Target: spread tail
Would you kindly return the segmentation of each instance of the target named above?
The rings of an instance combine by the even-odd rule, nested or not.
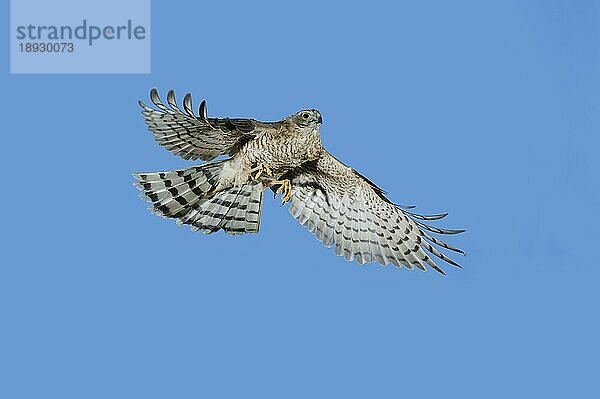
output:
[[[152,204],[149,208],[153,213],[166,218],[176,218],[178,224],[189,224],[194,231],[201,230],[206,233],[212,233],[221,229],[230,234],[257,233],[259,229],[263,189],[262,184],[249,184],[238,187],[231,187],[222,191],[215,192],[225,160],[197,166],[173,171],[133,174],[137,180],[135,184],[142,192],[142,196]]]

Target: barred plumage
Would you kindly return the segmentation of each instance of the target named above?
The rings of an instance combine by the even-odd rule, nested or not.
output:
[[[435,220],[443,218],[447,214],[433,215],[418,215],[401,208],[390,202],[385,196],[383,191],[354,171],[326,152],[317,160],[306,164],[289,172],[286,176],[292,183],[292,196],[290,212],[294,217],[327,246],[335,245],[335,253],[349,260],[355,260],[361,264],[375,261],[384,265],[389,264],[410,269],[415,267],[421,270],[426,270],[426,264],[439,272],[445,273],[425,251],[455,266],[459,265],[436,249],[431,243],[465,254],[462,250],[453,247],[423,231],[427,229],[443,234],[456,234],[464,230],[439,229],[426,225],[414,219]]]
[[[222,229],[230,234],[251,233],[258,232],[259,227],[263,188],[261,184],[232,187],[220,192],[213,193],[218,184],[223,167],[223,162],[221,161],[174,171],[137,174],[133,175],[137,180],[136,185],[142,192],[142,196],[153,204],[150,207],[151,211],[160,216],[167,218],[176,218],[178,224],[189,224],[194,231],[201,230],[206,233],[212,233]]]
[[[444,274],[432,256],[456,266],[460,266],[440,251],[436,246],[459,253],[465,253],[428,233],[455,234],[465,231],[438,228],[421,222],[441,219],[448,214],[422,215],[409,211],[412,207],[398,206],[387,199],[384,191],[362,175],[336,159],[322,148],[319,130],[322,119],[317,110],[304,110],[276,122],[261,122],[253,119],[227,118],[208,118],[204,101],[200,104],[199,115],[193,114],[191,96],[185,95],[182,110],[177,104],[173,91],[169,91],[166,106],[160,99],[156,90],[152,89],[150,96],[157,109],[153,109],[140,102],[145,121],[158,143],[182,158],[209,160],[226,154],[230,158],[174,171],[135,174],[136,184],[146,199],[152,203],[151,210],[161,216],[177,219],[177,223],[190,225],[192,229],[212,233],[221,229],[230,234],[255,233],[259,230],[263,190],[267,188],[283,192],[283,201],[291,200],[289,212],[327,247],[335,246],[335,253],[362,264],[371,262],[425,270],[430,267]]]

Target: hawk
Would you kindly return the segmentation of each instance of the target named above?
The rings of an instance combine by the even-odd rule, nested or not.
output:
[[[341,162],[323,148],[320,136],[320,126],[323,121],[320,111],[313,109],[303,110],[276,122],[263,122],[252,119],[228,118],[208,118],[205,100],[200,104],[198,116],[193,112],[191,94],[186,95],[180,108],[171,89],[167,95],[167,105],[162,102],[156,89],[151,89],[150,98],[156,109],[139,101],[145,121],[156,142],[186,160],[213,161],[196,166],[171,171],[133,174],[145,200],[151,202],[150,210],[163,217],[176,219],[178,224],[189,224],[192,230],[211,234],[221,229],[230,234],[257,233],[260,225],[263,191],[268,188],[281,195],[282,203],[289,202],[289,212],[327,247],[335,246],[335,253],[360,263],[375,262],[425,271],[427,266],[445,274],[434,261],[433,256],[460,268],[457,263],[442,253],[436,246],[464,254],[461,250],[450,245],[429,233],[456,234],[465,231],[437,228],[422,222],[442,218],[448,214],[422,215],[409,211],[412,207],[399,206],[390,201],[383,190],[355,170]]]

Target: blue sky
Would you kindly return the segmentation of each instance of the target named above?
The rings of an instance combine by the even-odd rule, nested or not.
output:
[[[600,267],[597,257],[600,194],[598,150],[600,125],[600,4],[590,1],[433,1],[331,5],[308,1],[295,4],[203,4],[154,1],[152,12],[152,73],[148,75],[10,75],[7,57],[1,75],[3,121],[2,264],[0,271],[0,396],[8,398],[387,397],[598,397],[598,286]],[[469,230],[450,241],[468,252],[461,270],[447,266],[448,276],[349,263],[324,247],[267,195],[260,235],[250,236],[201,235],[149,214],[132,184],[131,172],[175,169],[189,164],[156,145],[144,126],[136,101],[146,98],[152,86],[207,99],[209,114],[275,120],[304,108],[318,108],[323,115],[322,140],[331,152],[382,186],[396,203],[417,205],[422,212],[451,212],[441,225]],[[0,50],[8,55],[8,39],[0,42]]]

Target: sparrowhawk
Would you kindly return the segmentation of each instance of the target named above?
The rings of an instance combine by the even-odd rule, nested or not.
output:
[[[208,118],[205,101],[201,102],[198,116],[193,112],[191,94],[185,96],[182,109],[178,106],[172,89],[167,96],[167,105],[162,102],[155,88],[149,93],[156,110],[139,101],[147,125],[158,143],[183,159],[211,161],[200,165],[172,171],[134,174],[137,187],[151,204],[150,209],[160,216],[176,219],[178,224],[189,224],[193,230],[213,233],[221,229],[230,234],[257,233],[259,229],[263,192],[267,187],[282,195],[282,203],[290,202],[289,212],[327,247],[335,246],[335,253],[360,263],[375,262],[425,270],[427,265],[444,274],[434,261],[434,256],[456,266],[460,266],[440,251],[438,247],[465,254],[429,233],[456,234],[465,231],[444,229],[426,225],[424,221],[441,219],[447,214],[419,215],[391,202],[384,191],[358,172],[339,161],[323,148],[320,135],[320,126],[323,121],[320,112],[314,109],[303,110],[276,122],[262,122],[252,119],[228,118]]]

